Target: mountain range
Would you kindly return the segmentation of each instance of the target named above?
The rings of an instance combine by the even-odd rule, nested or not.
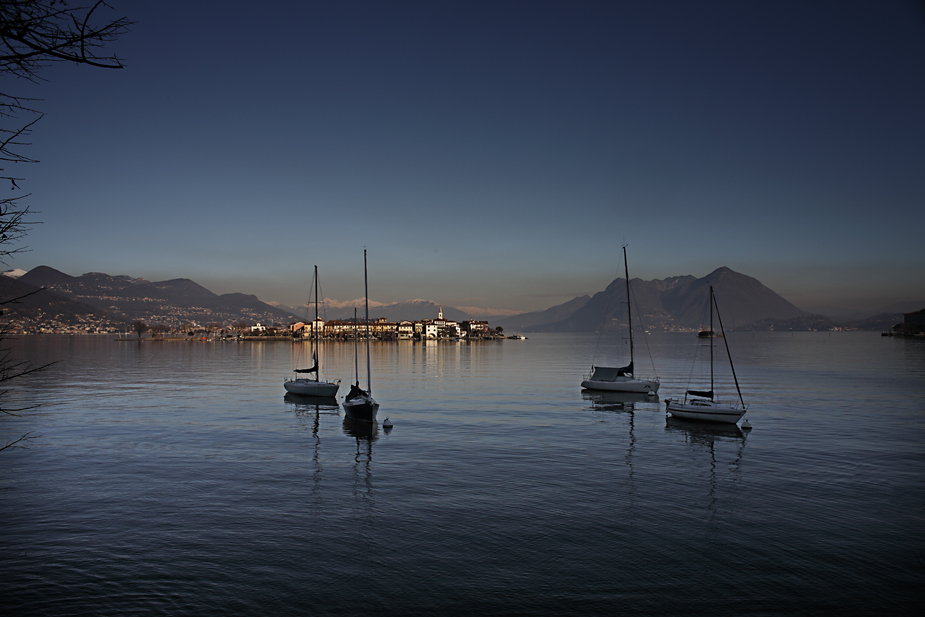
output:
[[[34,304],[55,303],[62,309],[57,313],[65,316],[64,307],[70,306],[75,313],[85,315],[89,306],[97,317],[105,321],[126,325],[137,320],[143,321],[149,325],[162,324],[173,328],[186,323],[205,325],[209,323],[228,324],[244,321],[250,323],[289,323],[297,318],[289,312],[266,304],[253,295],[234,293],[218,295],[188,279],[176,279],[152,283],[144,279],[98,273],[89,273],[75,277],[46,266],[39,266],[16,279],[4,276],[7,288],[12,280],[18,286],[15,292],[18,296],[27,291],[44,290],[27,298]],[[22,314],[16,304],[10,307],[12,315]],[[74,321],[65,317],[60,321],[67,323]],[[73,305],[63,304],[62,300],[71,301]]]
[[[26,296],[16,303],[3,305],[4,312],[23,331],[44,331],[37,327],[51,323],[73,327],[95,324],[97,330],[126,328],[133,321],[176,327],[186,324],[212,324],[229,325],[241,322],[283,326],[313,314],[312,307],[289,308],[260,301],[256,296],[240,293],[216,294],[187,278],[153,282],[144,279],[93,272],[74,277],[47,266],[39,266],[28,272],[11,271],[0,277],[0,301]],[[726,330],[831,330],[836,328],[885,330],[902,321],[902,314],[890,312],[847,323],[804,312],[753,278],[722,266],[701,279],[690,275],[647,281],[637,278],[631,280],[634,326],[655,330],[692,330],[707,326],[706,308],[710,285],[715,289]],[[511,332],[587,332],[624,326],[626,322],[626,280],[620,277],[594,296],[581,296],[545,310],[493,319],[491,325]],[[444,317],[459,322],[478,318],[456,307],[443,307],[429,300],[418,299],[389,304],[371,302],[370,318],[392,321],[434,319],[442,309]],[[324,300],[323,319],[351,319],[360,300],[341,302]]]
[[[883,314],[863,320],[839,322],[824,316],[810,314],[798,308],[752,277],[721,267],[701,279],[689,275],[648,281],[637,278],[630,280],[634,326],[652,330],[694,330],[708,327],[709,315],[707,311],[710,286],[714,288],[722,313],[724,327],[728,330],[782,330],[791,331],[847,329],[885,330],[902,321],[902,313]],[[589,332],[626,326],[627,319],[626,278],[617,278],[604,290],[592,296],[582,296],[541,312],[528,313],[497,320],[496,324],[508,331],[535,332]]]
[[[55,294],[8,276],[0,276],[0,299],[3,303],[4,329],[12,329],[21,332],[38,331],[53,324],[56,329],[73,328],[83,331],[112,330],[123,330],[126,325],[124,321],[96,307]],[[15,323],[15,328],[9,328],[10,322]]]

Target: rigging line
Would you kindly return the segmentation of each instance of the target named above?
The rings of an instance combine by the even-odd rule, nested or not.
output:
[[[321,304],[322,318],[325,321],[327,321],[326,312],[326,303],[324,294],[320,284],[320,276],[318,281],[319,293],[318,291],[319,299],[319,303]]]
[[[305,314],[304,322],[311,322],[311,328],[313,329],[315,324],[312,317],[311,310],[314,289],[316,281],[315,278],[315,272],[314,270],[310,285],[308,297],[306,303],[304,304]],[[302,363],[302,354],[304,345],[298,345],[296,357],[296,366]],[[298,343],[304,343],[304,332],[300,332]],[[309,360],[313,362],[313,357]]]
[[[310,320],[311,316],[311,309],[313,297],[313,293],[315,281],[315,276],[313,272],[312,278],[310,282],[308,298],[303,306],[306,321]]]
[[[645,326],[642,322],[642,314],[639,307],[635,291],[631,287],[632,301],[637,310],[637,320],[643,333],[643,337],[652,368],[653,375],[657,377],[657,372],[654,365],[654,362],[646,333]]]
[[[712,287],[711,289],[711,293],[713,305],[715,306],[718,320],[719,321],[727,353],[727,357],[729,361],[732,373],[741,404],[745,406],[735,371],[724,330],[715,297],[712,293]]]
[[[688,352],[688,357],[689,359],[688,364],[690,368],[686,390],[689,391],[693,382],[693,374],[699,364],[698,357],[700,347],[699,343],[696,347],[695,345],[692,350]]]
[[[610,293],[606,296],[603,316],[598,326],[598,336],[592,358],[592,365],[596,365],[596,363],[603,334],[606,328],[605,323],[609,314],[609,309],[614,292],[615,287],[611,282],[612,289]],[[615,282],[619,277],[619,268],[617,274],[614,280]]]
[[[689,373],[687,390],[690,390],[693,383],[693,374],[699,366],[700,372],[697,383],[698,387],[703,383],[704,377],[704,373],[702,355],[704,346],[699,341],[698,344],[691,347],[688,353],[688,363],[691,368]],[[703,329],[704,318],[709,307],[709,303],[702,306],[699,320],[701,325],[700,329]]]

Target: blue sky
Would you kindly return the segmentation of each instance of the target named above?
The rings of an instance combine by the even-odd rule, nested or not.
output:
[[[48,82],[19,90],[44,98],[29,154],[42,161],[21,172],[40,221],[26,239],[31,251],[14,258],[9,268],[49,265],[72,275],[96,271],[155,279],[190,278],[218,293],[238,291],[295,306],[307,300],[312,265],[318,264],[325,296],[343,300],[362,297],[362,250],[370,250],[370,298],[384,303],[422,297],[447,305],[536,311],[603,288],[621,272],[621,245],[628,244],[631,275],[646,279],[707,274],[722,265],[755,277],[804,310],[875,309],[896,301],[925,299],[925,254],[921,216],[925,199],[925,13],[920,2],[417,2],[115,2],[118,11],[138,23],[108,50],[125,59],[124,71],[59,65],[43,73]]]

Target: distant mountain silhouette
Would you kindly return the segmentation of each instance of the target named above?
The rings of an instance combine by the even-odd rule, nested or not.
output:
[[[573,314],[584,306],[591,300],[590,296],[584,295],[573,299],[563,304],[552,307],[543,311],[527,313],[497,320],[496,324],[509,331],[524,330],[559,322]]]
[[[722,267],[700,279],[689,275],[648,281],[631,279],[634,327],[662,330],[687,330],[698,329],[707,325],[709,315],[706,311],[711,284],[717,296],[725,328],[731,330],[762,320],[785,320],[803,317],[805,313],[753,278],[733,271],[726,267]],[[585,332],[624,327],[627,321],[626,283],[624,278],[617,278],[607,288],[588,299],[584,296],[540,313],[532,313],[498,321],[507,329],[518,329],[528,332]],[[540,320],[543,315],[549,317],[548,322]]]
[[[19,282],[44,287],[59,296],[103,310],[126,322],[141,320],[150,325],[161,324],[169,326],[178,326],[188,322],[203,325],[210,323],[227,324],[239,322],[287,325],[298,318],[291,313],[261,302],[256,296],[238,293],[218,295],[187,278],[156,282],[125,276],[113,276],[102,273],[89,273],[75,277],[46,266],[39,266],[19,278]]]
[[[112,317],[126,323],[141,319],[149,325],[161,324],[173,327],[189,322],[203,325],[214,323],[225,325],[237,322],[285,325],[313,315],[313,306],[291,309],[262,302],[256,296],[240,293],[217,295],[189,279],[177,279],[155,282],[127,276],[115,276],[96,272],[74,277],[47,266],[39,266],[18,278],[1,277],[7,281],[18,282],[31,288],[44,287],[51,293],[97,311],[108,311]],[[436,319],[441,309],[439,304],[425,300],[410,301],[375,306],[370,309],[370,319],[384,318],[390,321]],[[353,306],[323,309],[323,319],[353,319]],[[443,307],[443,317],[460,322],[473,319],[469,314],[453,307]]]
[[[721,267],[704,277],[675,288],[666,293],[662,299],[663,307],[672,314],[679,325],[690,327],[699,327],[707,324],[704,320],[710,318],[703,308],[707,306],[710,285],[713,287],[726,329],[731,330],[765,319],[782,320],[805,316],[806,312],[798,308],[753,278],[733,271],[726,267]]]
[[[17,280],[39,287],[50,287],[56,285],[65,285],[73,281],[74,277],[47,266],[38,266],[23,275]]]
[[[127,325],[124,320],[94,306],[66,298],[51,291],[16,279],[4,276],[0,278],[0,300],[7,301],[18,298],[15,302],[6,304],[2,307],[5,320],[26,321],[37,323],[52,323],[71,326],[90,323],[96,326],[106,326],[123,328]]]
[[[242,293],[216,294],[187,278],[153,282],[144,279],[93,272],[74,277],[47,266],[39,266],[19,277],[0,276],[0,300],[21,295],[43,286],[46,290],[7,310],[7,315],[22,314],[37,323],[52,317],[55,323],[127,324],[139,319],[150,326],[161,324],[174,327],[187,323],[230,325],[239,322],[284,326],[313,314],[313,307],[290,310],[260,301],[256,296]],[[634,327],[655,330],[692,330],[706,327],[708,318],[706,310],[710,285],[714,287],[726,330],[824,330],[838,327],[878,330],[902,321],[902,314],[894,309],[923,303],[903,303],[874,317],[841,322],[802,311],[753,278],[722,266],[701,279],[689,275],[652,280],[632,279]],[[511,332],[586,332],[625,327],[627,303],[624,278],[616,278],[604,290],[591,296],[581,296],[546,310],[490,320],[490,325]],[[384,318],[389,321],[435,319],[442,306],[432,301],[418,299],[371,307],[370,319]],[[323,309],[323,319],[353,319],[353,306]],[[475,319],[459,308],[443,306],[444,317],[458,322]]]
[[[621,328],[628,322],[625,278],[617,278],[604,291],[596,294],[580,310],[558,323],[545,326],[539,331],[570,331],[574,332],[607,330]],[[633,314],[635,327],[669,329],[677,325],[674,316],[661,305],[661,299],[664,294],[693,280],[692,275],[661,280],[645,281],[641,279],[631,279],[631,290],[634,297]]]

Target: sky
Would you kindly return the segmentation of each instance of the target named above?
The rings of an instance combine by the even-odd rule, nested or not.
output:
[[[58,64],[43,72],[44,83],[7,82],[3,88],[43,98],[28,153],[41,162],[18,171],[38,221],[25,240],[30,250],[7,261],[8,269],[47,265],[74,276],[93,271],[158,280],[189,278],[217,293],[242,292],[294,307],[307,301],[313,265],[318,265],[323,297],[344,300],[363,297],[363,249],[369,250],[369,298],[383,303],[422,298],[448,306],[537,311],[601,290],[622,272],[622,245],[627,245],[630,275],[648,280],[685,275],[704,276],[723,265],[757,279],[802,309],[830,314],[877,309],[895,302],[925,300],[925,9],[919,1],[544,2],[540,1],[353,2],[109,1],[136,24],[107,50],[125,61],[122,71]]]

